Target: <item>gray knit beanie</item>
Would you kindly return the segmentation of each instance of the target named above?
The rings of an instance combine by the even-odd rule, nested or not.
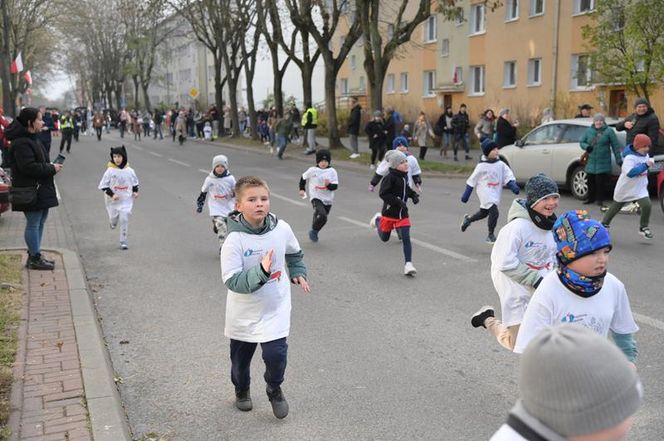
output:
[[[533,207],[536,203],[545,198],[551,196],[559,196],[559,192],[557,184],[551,178],[544,174],[541,173],[532,177],[527,181],[525,186],[526,202],[529,207]]]
[[[593,121],[605,121],[605,116],[601,113],[596,113],[593,118]]]
[[[624,354],[608,339],[580,325],[565,324],[555,327],[547,328],[529,343],[522,356],[519,378],[519,388],[523,405],[527,412],[563,437],[586,435],[614,427],[635,413],[642,403],[642,386],[635,370],[630,365]]]
[[[217,155],[213,157],[212,166],[212,170],[213,170],[217,167],[215,166],[222,165],[227,171],[229,166],[228,162],[228,158],[224,155]]]
[[[407,161],[407,158],[405,154],[398,150],[391,150],[386,153],[384,158],[388,163],[390,168],[396,169],[401,163]]]

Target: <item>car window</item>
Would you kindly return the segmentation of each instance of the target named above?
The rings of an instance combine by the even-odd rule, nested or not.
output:
[[[554,143],[558,140],[560,133],[561,129],[561,125],[557,124],[550,124],[539,128],[528,134],[525,140],[525,145],[544,144],[550,144]]]
[[[586,131],[588,127],[576,125],[566,125],[562,138],[559,143],[575,143],[579,142]]]

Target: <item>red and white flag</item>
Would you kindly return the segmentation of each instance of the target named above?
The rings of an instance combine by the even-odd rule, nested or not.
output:
[[[29,70],[25,72],[24,77],[25,80],[28,85],[32,85],[32,80],[30,71]]]
[[[13,60],[10,67],[10,71],[12,74],[16,74],[24,70],[23,69],[22,55],[19,51],[19,53],[14,61]]]

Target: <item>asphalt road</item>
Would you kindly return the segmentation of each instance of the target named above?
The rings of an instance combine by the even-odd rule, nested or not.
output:
[[[470,328],[469,316],[484,303],[499,304],[489,276],[490,247],[484,243],[486,223],[474,223],[465,234],[458,230],[463,213],[477,210],[478,201],[474,194],[466,207],[458,201],[465,185],[463,179],[425,178],[421,203],[412,210],[416,279],[404,277],[400,242],[381,243],[366,222],[381,206],[377,193],[368,193],[369,168],[339,168],[340,184],[328,224],[315,245],[306,238],[312,215],[311,205],[297,197],[298,176],[315,160],[290,147],[290,157],[281,162],[265,153],[188,141],[182,148],[169,141],[123,139],[140,180],[140,194],[130,220],[128,252],[118,249],[118,232],[109,229],[101,191],[97,190],[111,146],[120,143],[115,132],[101,141],[85,136],[73,148],[57,181],[95,299],[132,431],[137,436],[153,431],[176,440],[486,440],[501,424],[518,395],[516,380],[518,357],[500,348],[487,332]],[[231,172],[237,177],[254,173],[267,179],[272,191],[272,211],[292,225],[304,251],[313,293],[305,294],[294,287],[289,363],[283,389],[292,409],[286,420],[276,421],[264,393],[261,356],[254,357],[253,412],[237,412],[229,376],[228,340],[223,336],[225,291],[220,275],[218,248],[207,213],[195,214],[195,201],[214,154],[228,154]],[[645,385],[646,400],[629,439],[648,441],[661,439],[664,432],[664,346],[664,311],[662,261],[664,254],[664,217],[658,207],[653,212],[651,227],[656,238],[648,243],[637,235],[638,217],[620,214],[611,226],[615,244],[609,269],[625,283],[641,329],[637,336],[641,354],[637,365]],[[504,190],[499,225],[503,225],[513,194]],[[580,207],[577,201],[563,195],[560,211]]]

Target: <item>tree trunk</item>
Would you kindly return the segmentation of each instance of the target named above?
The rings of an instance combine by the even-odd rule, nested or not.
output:
[[[301,70],[303,93],[303,100],[305,104],[313,104],[312,97],[312,83],[313,69],[313,65],[306,62],[302,64]]]
[[[256,111],[255,106],[252,81],[247,81],[247,91],[246,91],[248,106],[248,111],[247,115],[249,119],[250,123],[250,135],[252,139],[256,140],[258,139],[257,126],[256,128],[257,122]]]
[[[2,81],[3,109],[8,116],[15,117],[16,113],[15,103],[12,101],[10,85],[10,70],[11,56],[9,48],[9,25],[7,0],[0,0],[2,2],[1,6],[2,10],[2,30],[3,34],[2,37],[3,43],[0,52],[0,81]]]
[[[372,110],[382,110],[383,106],[382,99],[382,94],[385,76],[385,71],[379,71],[374,68],[374,76],[373,80],[368,80],[370,90]]]
[[[139,92],[139,84],[138,77],[133,75],[132,79],[134,84],[134,110],[138,111],[140,107]]]
[[[223,87],[221,69],[221,60],[218,53],[214,52],[213,55],[213,62],[215,70],[214,80],[215,94],[215,106],[217,110],[218,120],[219,125],[218,130],[217,136],[221,137],[224,133],[223,123],[223,119],[222,117],[224,112],[223,105]]]
[[[122,84],[118,82],[115,87],[115,96],[117,105],[117,109],[120,110],[124,107],[126,107],[127,106],[122,106]],[[110,95],[109,98],[110,100]]]
[[[232,132],[232,137],[237,137],[240,135],[239,130],[238,105],[237,107],[237,86],[238,78],[233,75],[228,76],[229,95],[230,115],[232,123],[231,134]]]
[[[149,83],[147,84],[141,82],[141,85],[145,102],[145,106],[146,110],[151,111],[152,108],[150,98],[148,93]]]
[[[334,148],[345,147],[341,142],[337,126],[336,103],[335,85],[336,79],[336,72],[332,62],[328,63],[325,63],[325,99],[328,127],[328,132],[329,148]]]

